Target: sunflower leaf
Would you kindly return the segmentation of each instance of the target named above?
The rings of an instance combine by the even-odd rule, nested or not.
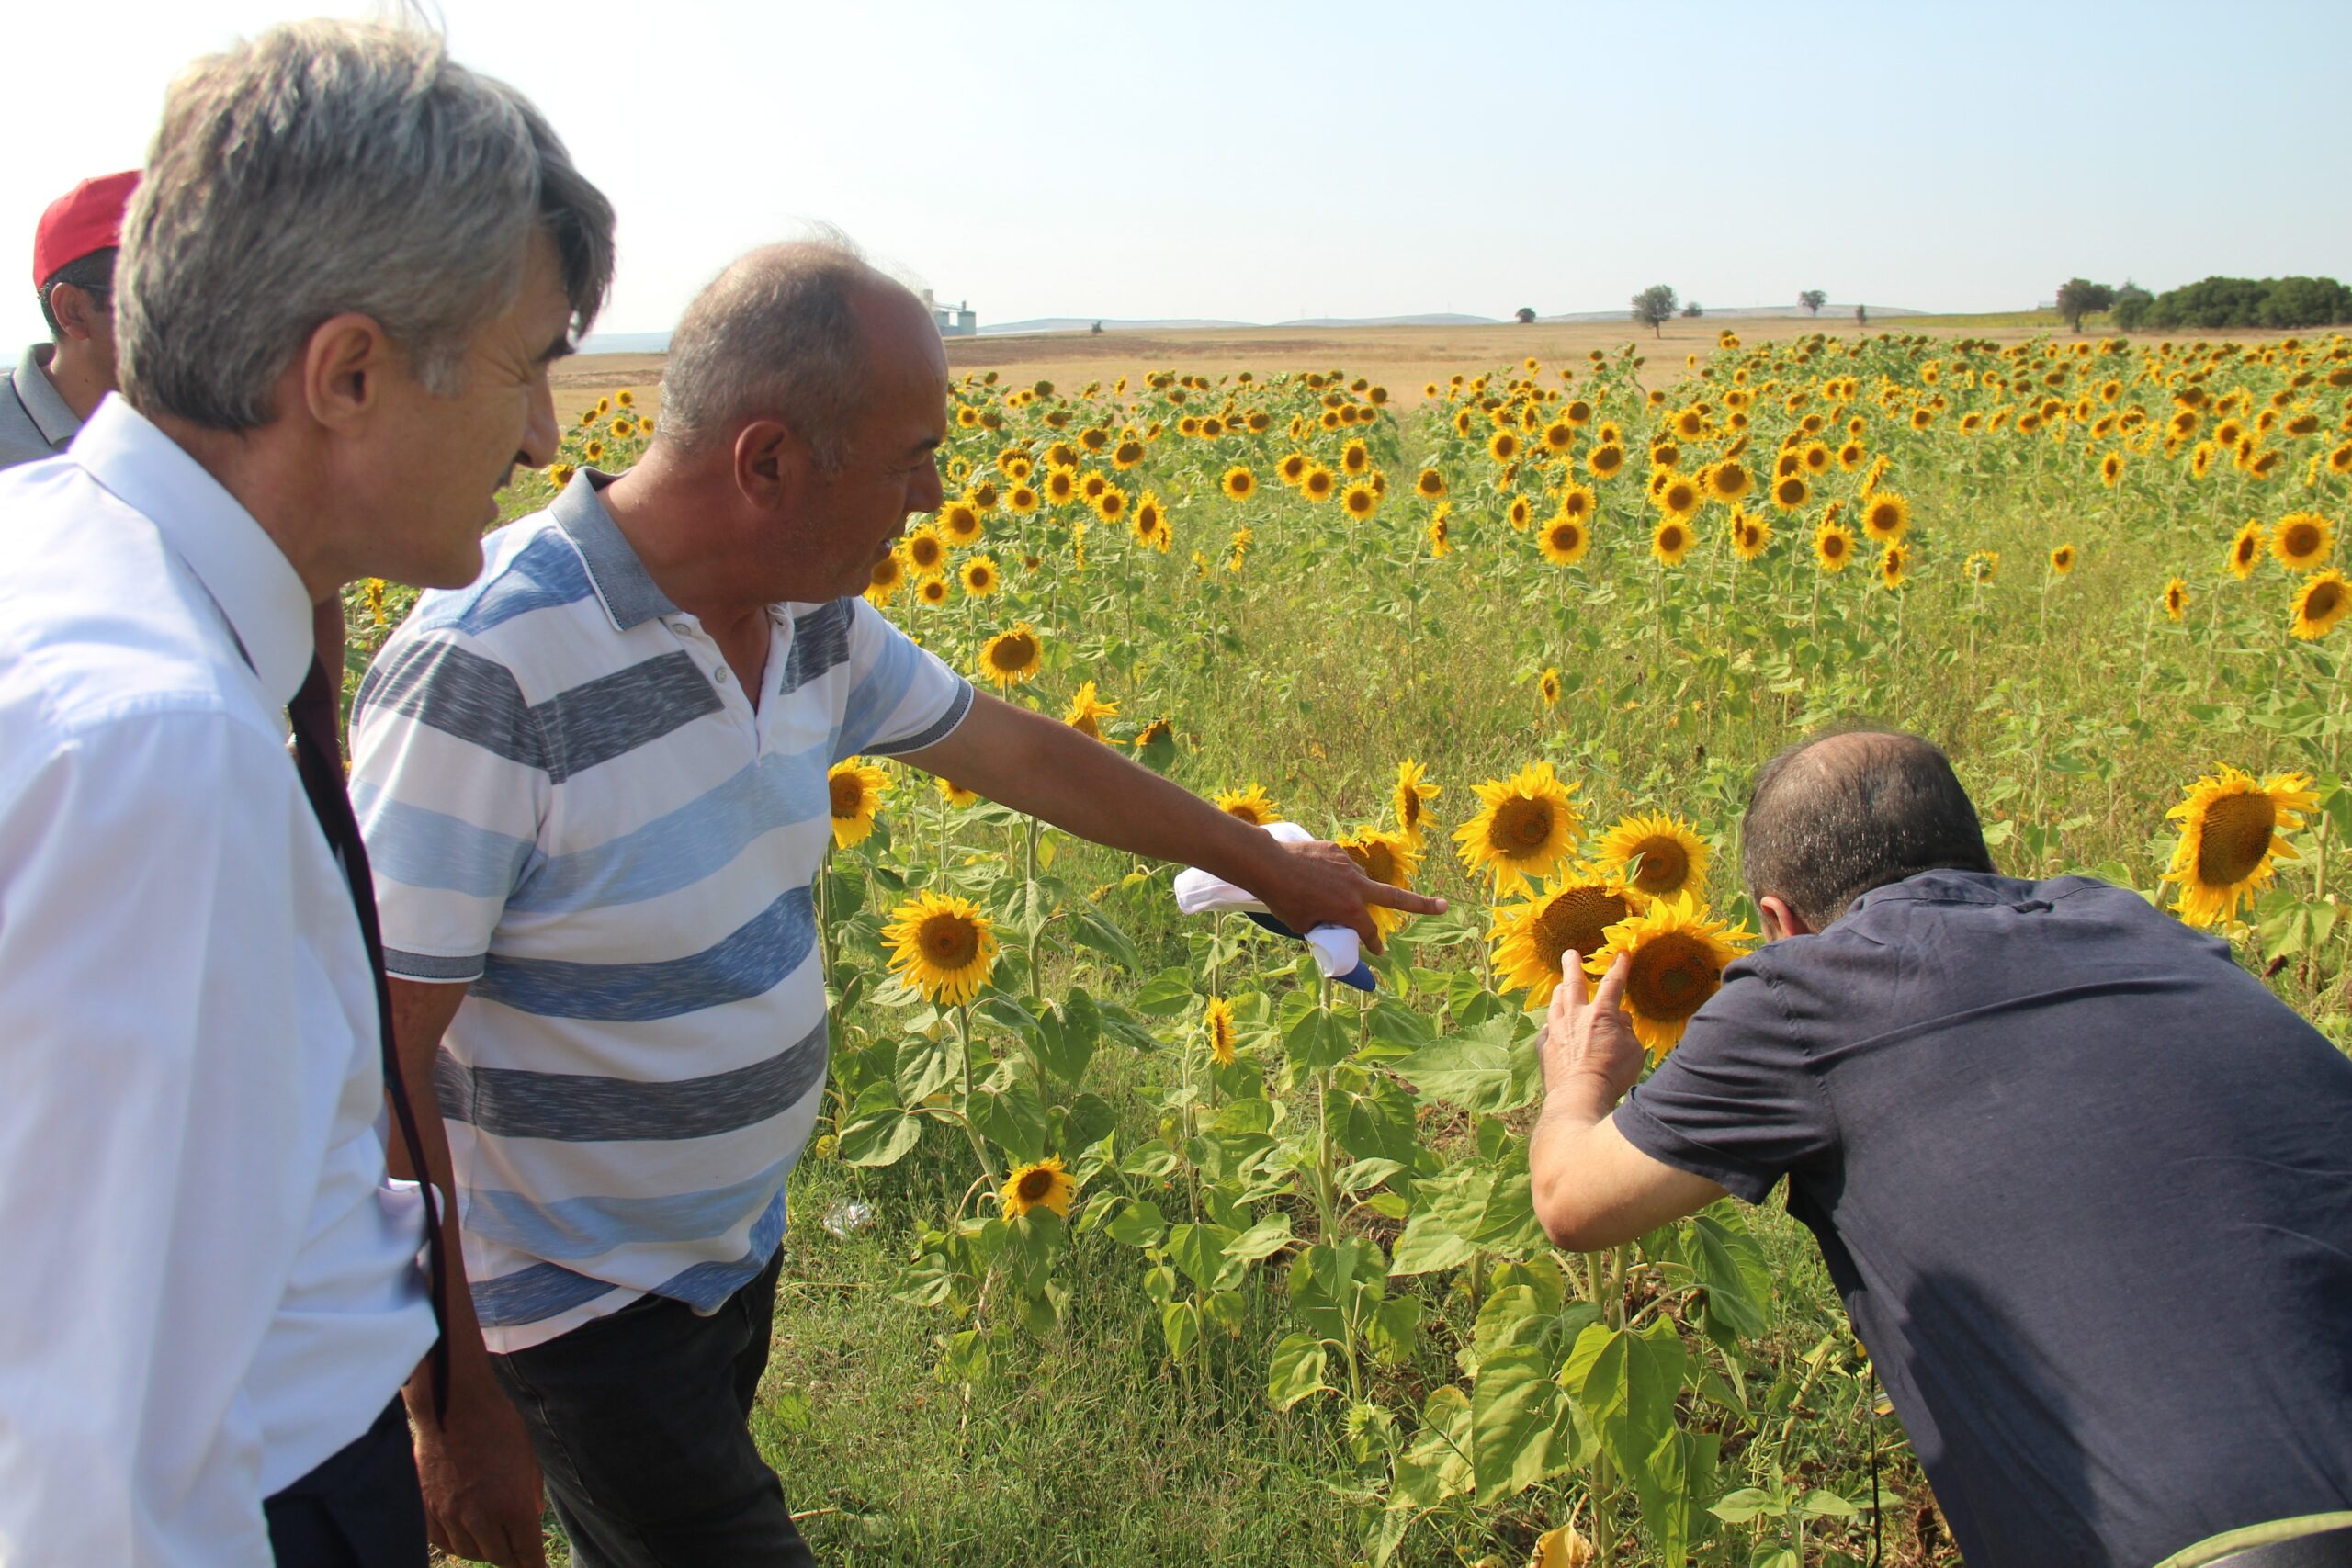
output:
[[[1276,1408],[1283,1411],[1316,1394],[1337,1392],[1324,1380],[1328,1353],[1324,1342],[1312,1334],[1294,1331],[1279,1341],[1273,1350],[1269,1371],[1268,1393]]]
[[[1018,1162],[1028,1163],[1042,1159],[1046,1151],[1047,1117],[1037,1089],[1024,1078],[1016,1079],[1001,1089],[977,1091],[971,1098],[968,1112],[973,1124],[986,1139],[1001,1146]]]
[[[1531,1103],[1539,1086],[1521,1058],[1533,1054],[1516,1049],[1519,1020],[1502,1014],[1414,1052],[1394,1064],[1394,1070],[1426,1095],[1477,1113],[1498,1114]]]
[[[1539,1345],[1503,1348],[1481,1360],[1473,1393],[1472,1451],[1475,1479],[1480,1504],[1491,1504],[1559,1472],[1586,1461],[1591,1445],[1578,1425],[1569,1399],[1552,1376],[1557,1362]]]
[[[1067,906],[1074,919],[1069,933],[1078,942],[1105,954],[1131,973],[1141,973],[1145,967],[1140,954],[1130,939],[1102,916],[1088,902],[1074,899]]]

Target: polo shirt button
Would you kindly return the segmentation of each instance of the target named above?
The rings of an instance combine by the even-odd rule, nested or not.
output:
[[[729,679],[729,670],[723,665],[713,669],[712,677],[715,682],[724,684]]]

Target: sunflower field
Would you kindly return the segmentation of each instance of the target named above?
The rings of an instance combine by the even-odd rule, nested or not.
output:
[[[833,1011],[831,1117],[799,1168],[762,1434],[821,1557],[850,1562],[1831,1563],[1957,1562],[1808,1235],[1781,1210],[1724,1203],[1606,1254],[1559,1253],[1533,1220],[1524,1148],[1540,1089],[1534,1034],[1563,952],[1634,955],[1629,1006],[1656,1060],[1755,936],[1739,870],[1739,818],[1755,766],[1814,728],[1859,716],[1921,731],[1951,750],[2005,873],[2101,876],[2215,931],[2340,1048],[2351,1042],[2346,582],[2335,536],[2352,493],[2352,342],[2233,344],[1815,335],[1747,346],[1729,332],[1665,386],[1630,346],[1573,364],[1473,368],[1403,398],[1342,372],[1146,377],[1069,389],[967,376],[953,388],[945,507],[913,525],[867,596],[954,666],[1260,823],[1288,819],[1344,844],[1373,877],[1450,897],[1444,917],[1389,917],[1371,994],[1326,983],[1304,951],[1234,916],[1179,916],[1169,867],[1136,864],[895,763],[851,761],[833,773],[834,851],[818,888]],[[509,511],[542,506],[574,462],[625,467],[651,429],[622,399],[582,412],[558,467],[517,489]],[[356,666],[401,606],[366,584],[350,596]]]

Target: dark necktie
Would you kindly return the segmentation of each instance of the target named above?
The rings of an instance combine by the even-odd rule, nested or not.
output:
[[[288,707],[295,740],[298,769],[310,804],[345,873],[363,938],[379,1011],[383,1077],[399,1134],[424,1196],[430,1295],[439,1334],[431,1353],[435,1419],[446,1416],[448,1357],[444,1295],[447,1275],[436,1198],[427,1172],[415,1117],[404,1083],[390,1020],[390,997],[368,863],[343,776],[337,736],[338,703],[322,664],[314,657],[309,674]]]

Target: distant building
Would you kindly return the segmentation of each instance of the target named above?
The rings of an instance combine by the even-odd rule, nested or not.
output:
[[[951,308],[935,301],[932,289],[924,288],[922,294],[923,302],[932,314],[935,326],[943,337],[976,335],[977,331],[977,315],[966,302]]]

